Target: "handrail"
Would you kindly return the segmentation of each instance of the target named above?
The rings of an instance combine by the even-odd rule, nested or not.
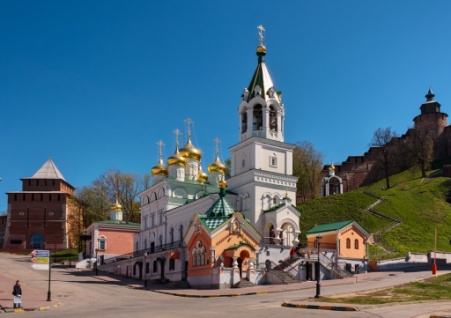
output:
[[[115,262],[119,260],[127,259],[137,257],[141,257],[145,255],[146,252],[148,255],[165,251],[177,250],[184,246],[184,242],[182,241],[178,241],[176,242],[170,243],[162,245],[152,247],[145,249],[140,250],[125,254],[112,257],[109,258],[104,260],[105,265],[106,264]]]

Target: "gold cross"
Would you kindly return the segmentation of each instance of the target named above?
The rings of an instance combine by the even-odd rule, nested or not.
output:
[[[176,135],[176,143],[178,146],[178,136],[182,134],[178,128],[172,132]]]
[[[159,147],[159,155],[161,159],[162,156],[162,148],[164,145],[164,144],[161,140],[157,142],[157,144]]]
[[[216,144],[216,156],[219,152],[219,147],[220,139],[217,137],[213,140]]]
[[[191,135],[190,130],[190,125],[195,123],[189,118],[185,119],[184,121],[187,125],[187,133],[189,137]]]
[[[262,25],[260,25],[256,27],[258,28],[256,29],[259,29],[259,41],[261,46],[263,46],[263,40],[264,36],[263,35],[263,31],[266,31]]]

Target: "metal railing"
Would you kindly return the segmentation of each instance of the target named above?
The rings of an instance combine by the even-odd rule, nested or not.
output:
[[[178,242],[174,242],[166,244],[154,246],[149,247],[149,248],[136,251],[135,251],[131,253],[121,255],[109,258],[104,261],[105,264],[112,263],[118,261],[132,258],[137,257],[141,257],[145,255],[147,252],[147,255],[158,253],[165,251],[170,251],[179,249],[183,247],[185,242],[181,241],[176,241]]]

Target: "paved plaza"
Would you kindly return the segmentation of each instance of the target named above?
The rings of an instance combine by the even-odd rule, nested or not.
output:
[[[397,304],[374,306],[319,303],[314,300],[316,282],[306,282],[284,285],[265,285],[245,288],[216,290],[176,289],[164,288],[164,284],[144,287],[142,281],[131,278],[107,275],[101,272],[95,277],[95,272],[88,270],[77,270],[73,268],[52,268],[49,299],[48,271],[36,271],[31,268],[29,257],[9,254],[0,254],[0,301],[2,313],[19,313],[36,317],[77,317],[81,315],[88,317],[103,317],[107,314],[112,317],[146,317],[152,312],[157,317],[175,317],[186,312],[195,312],[197,317],[227,317],[238,311],[246,311],[247,317],[274,317],[274,315],[285,315],[300,314],[304,317],[415,317],[423,317],[451,315],[451,300],[445,302]],[[321,294],[327,296],[388,287],[431,277],[431,272],[427,270],[412,272],[379,272],[360,274],[352,278],[325,281],[321,281]],[[13,309],[12,287],[17,279],[22,282],[24,309],[18,310]],[[448,270],[439,270],[439,274],[450,272]]]

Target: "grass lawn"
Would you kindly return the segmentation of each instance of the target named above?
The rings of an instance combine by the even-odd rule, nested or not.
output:
[[[357,304],[382,304],[398,302],[418,301],[439,300],[447,300],[451,299],[451,274],[445,274],[422,281],[409,283],[404,285],[397,286],[390,288],[374,291],[358,292],[347,297],[322,297],[317,301],[338,303]]]

